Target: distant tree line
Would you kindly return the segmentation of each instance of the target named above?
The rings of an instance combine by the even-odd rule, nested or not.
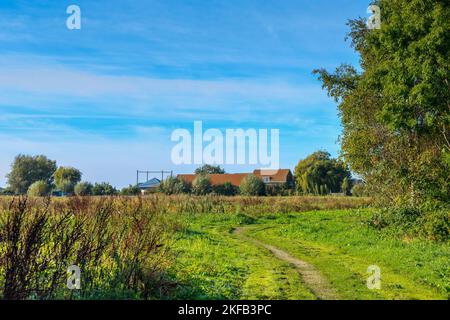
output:
[[[92,184],[88,182],[81,182],[82,174],[80,170],[70,167],[57,166],[56,161],[51,160],[43,155],[32,156],[26,155],[17,155],[11,166],[11,170],[7,175],[8,188],[2,190],[2,194],[17,195],[27,194],[31,196],[70,195],[93,195],[97,196],[106,195],[114,195],[120,192],[110,184],[105,182]],[[124,191],[129,191],[128,188]]]
[[[253,196],[283,196],[299,194],[325,195],[332,193],[342,193],[347,195],[351,194],[352,183],[350,171],[342,162],[332,158],[328,152],[318,151],[299,162],[295,170],[295,184],[291,185],[287,184],[265,185],[261,179],[251,174],[244,178],[239,187],[227,182],[220,185],[212,185],[209,174],[224,174],[225,170],[219,166],[205,165],[200,167],[195,170],[196,177],[192,183],[188,183],[181,179],[174,177],[170,177],[163,181],[155,191],[167,194],[186,194],[201,195],[214,194],[226,196],[244,195]],[[105,182],[93,184],[82,180],[82,171],[72,167],[57,166],[56,162],[43,155],[34,156],[24,155],[18,155],[14,160],[11,166],[11,171],[7,175],[8,187],[0,193],[14,195],[27,194],[31,196],[47,196],[51,195],[60,196],[64,195],[93,196],[125,195],[130,196],[141,194],[140,188],[132,184],[119,191],[109,183]],[[358,195],[363,195],[363,191],[359,190]]]

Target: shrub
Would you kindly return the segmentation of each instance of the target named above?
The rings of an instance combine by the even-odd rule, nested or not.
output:
[[[445,205],[428,205],[418,208],[405,206],[405,207],[384,208],[375,212],[369,221],[369,225],[378,229],[385,229],[389,232],[402,236],[406,234],[414,237],[418,236],[435,241],[447,241],[450,237],[450,212]]]
[[[192,186],[188,183],[181,179],[175,179],[177,180],[174,186],[174,193],[177,194],[186,194],[191,192]]]
[[[124,187],[120,192],[121,195],[128,196],[133,196],[141,194],[141,192],[140,188],[136,185],[129,185],[128,187]]]
[[[250,174],[243,179],[239,188],[240,192],[242,195],[253,196],[261,196],[265,194],[265,186],[263,182],[257,177],[251,174]]]
[[[81,182],[77,184],[76,185],[74,189],[75,194],[79,196],[83,196],[92,195],[92,192],[93,186],[91,183],[87,182]]]
[[[159,188],[160,192],[162,192],[168,195],[176,194],[189,193],[191,188],[191,186],[186,182],[184,180],[173,177],[170,177],[163,181],[162,181]]]
[[[92,191],[93,195],[100,196],[109,195],[113,195],[117,194],[117,191],[111,184],[103,182],[104,183],[95,183],[94,187],[93,185]]]
[[[429,239],[436,241],[446,241],[450,239],[450,214],[448,210],[444,210],[440,211],[432,212],[428,212],[422,217],[423,231],[425,236]]]
[[[214,186],[213,188],[213,192],[219,195],[228,196],[233,196],[237,194],[238,194],[239,189],[235,186],[229,182],[225,182],[224,184]]]
[[[293,194],[295,190],[291,187],[290,187],[286,184],[277,184],[273,185],[266,185],[265,187],[265,191],[266,195],[271,196],[288,196]]]
[[[41,181],[34,182],[29,188],[28,190],[28,194],[29,196],[42,197],[47,196],[49,193],[49,187],[47,183],[45,181],[41,180]]]
[[[212,188],[210,180],[208,176],[206,175],[201,174],[196,177],[193,182],[192,187],[192,192],[196,195],[205,195],[212,192]]]

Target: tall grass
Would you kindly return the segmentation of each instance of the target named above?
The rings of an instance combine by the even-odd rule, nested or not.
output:
[[[183,228],[183,223],[192,214],[243,214],[251,216],[325,209],[342,209],[366,206],[371,202],[366,198],[309,197],[270,197],[266,198],[250,197],[191,196],[185,195],[168,196],[158,194],[145,197],[76,197],[56,199],[44,198],[0,198],[0,299],[148,299],[169,298],[172,290],[177,284],[166,275],[174,258],[170,248],[176,231]],[[81,271],[81,290],[67,290],[67,267],[77,265]]]
[[[170,260],[167,254],[167,228],[158,217],[160,213],[157,208],[144,204],[140,198],[72,198],[61,200],[17,198],[0,202],[0,295],[5,299],[99,298],[158,298],[168,290],[170,283],[165,280],[164,273]],[[72,265],[77,265],[81,270],[81,290],[73,291],[66,289],[67,268]]]

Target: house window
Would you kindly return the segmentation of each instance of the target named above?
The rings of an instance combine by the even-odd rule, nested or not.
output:
[[[264,176],[263,178],[263,182],[266,183],[270,183],[270,177]]]

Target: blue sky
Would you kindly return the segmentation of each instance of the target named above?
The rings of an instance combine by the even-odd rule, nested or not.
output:
[[[120,187],[134,182],[136,169],[163,169],[189,173],[193,167],[172,165],[170,151],[174,144],[170,139],[171,132],[178,127],[192,130],[194,120],[202,120],[205,128],[272,128],[280,130],[280,166],[293,169],[299,159],[318,149],[326,149],[334,155],[338,155],[339,145],[337,140],[341,130],[335,104],[327,96],[311,72],[314,68],[323,67],[333,69],[342,63],[358,64],[358,58],[344,38],[348,28],[345,24],[348,19],[367,16],[366,11],[369,1],[353,0],[302,0],[252,1],[246,0],[174,1],[170,0],[46,1],[19,1],[1,0],[0,6],[0,186],[6,184],[5,176],[16,154],[45,154],[62,165],[78,167],[84,174],[84,181],[108,181]],[[66,8],[72,4],[79,5],[82,15],[82,30],[68,30],[65,25],[67,17]],[[250,166],[229,166],[228,171],[235,172],[250,170]]]

